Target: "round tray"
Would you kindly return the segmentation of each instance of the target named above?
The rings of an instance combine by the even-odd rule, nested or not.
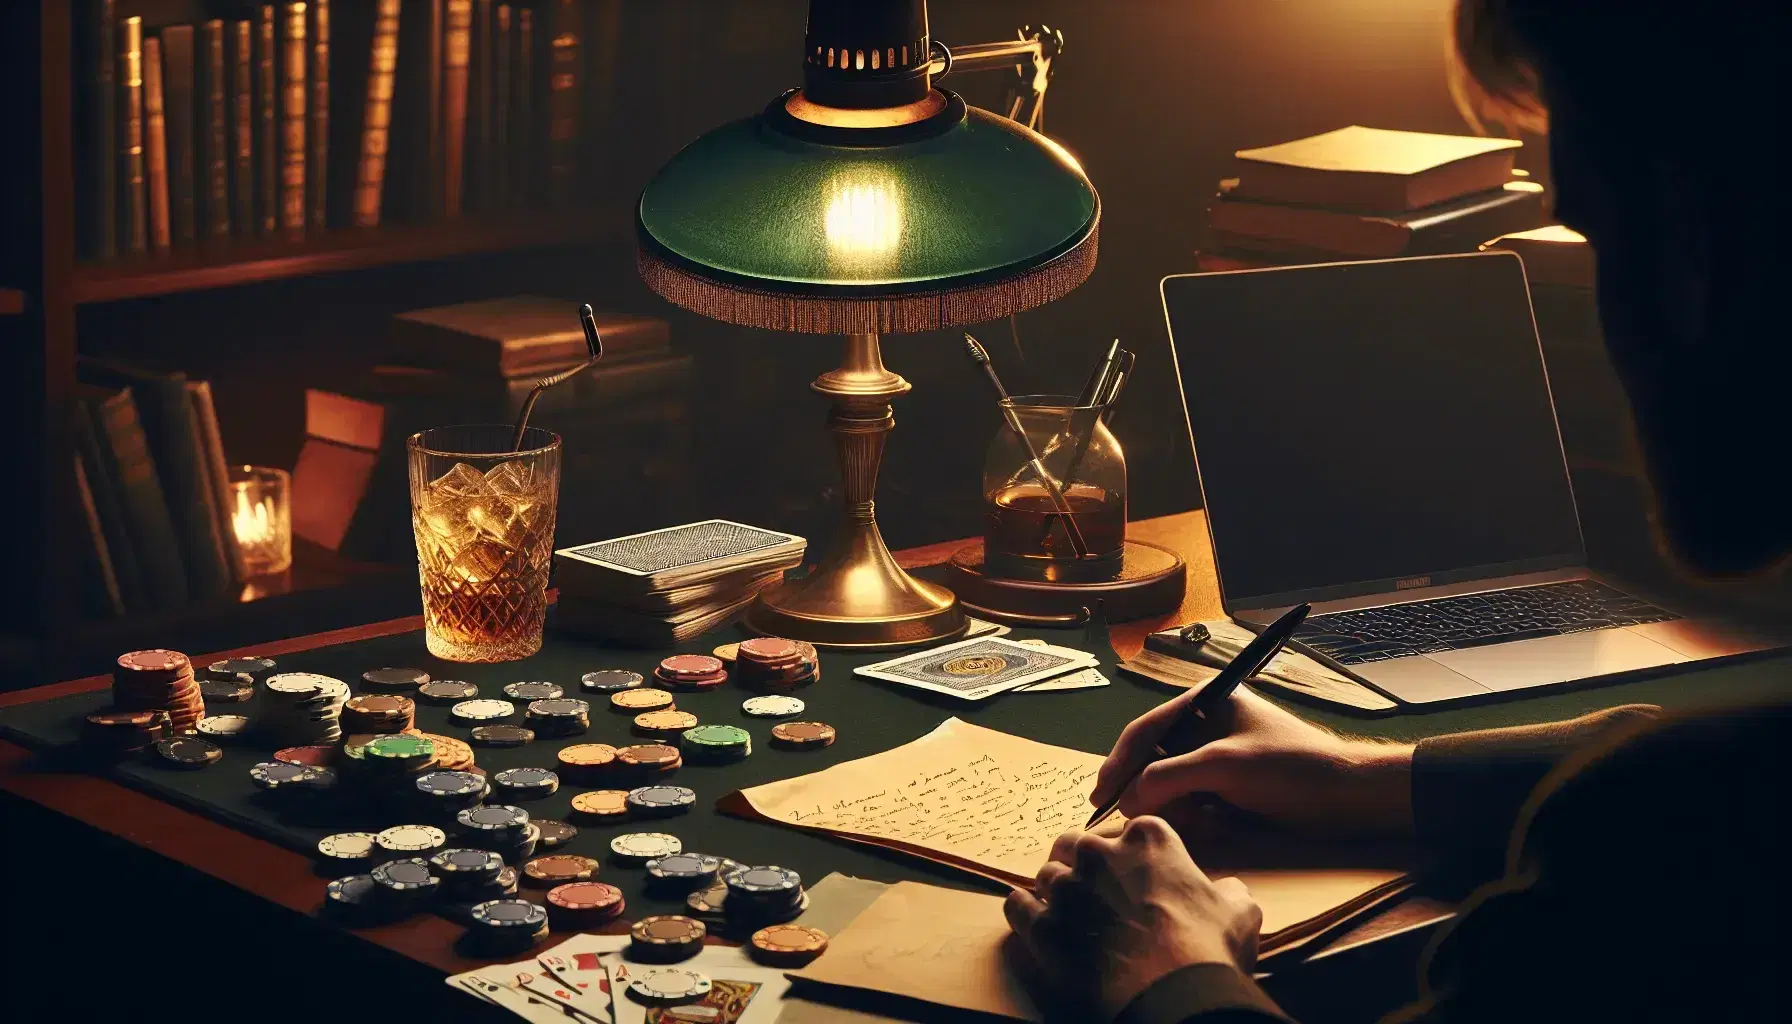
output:
[[[968,614],[1010,624],[1044,626],[1068,626],[1080,624],[1098,600],[1104,601],[1109,622],[1127,621],[1174,611],[1180,604],[1186,587],[1185,563],[1174,551],[1151,543],[1129,539],[1124,543],[1124,565],[1117,578],[1093,583],[1053,583],[1010,579],[988,574],[981,541],[955,551],[946,565],[945,584],[956,593]]]

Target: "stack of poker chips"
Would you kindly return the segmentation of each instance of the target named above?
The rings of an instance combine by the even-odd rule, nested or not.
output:
[[[590,706],[588,702],[574,698],[557,697],[535,700],[527,705],[526,722],[537,735],[543,737],[559,737],[584,734],[590,726]]]
[[[401,824],[385,829],[375,835],[373,856],[376,861],[383,861],[408,858],[427,859],[446,847],[446,833],[436,826],[424,824]]]
[[[196,673],[204,700],[216,703],[238,703],[248,701],[253,697],[256,682],[275,667],[274,660],[263,657],[238,657],[214,662],[207,666],[203,673]]]
[[[370,694],[350,698],[341,709],[340,726],[343,731],[353,734],[368,733],[380,734],[401,733],[414,728],[415,703],[411,698],[395,694]]]
[[[430,674],[419,669],[409,668],[381,668],[363,672],[362,679],[365,689],[372,692],[410,694],[416,692],[420,686],[431,681]]]
[[[511,953],[530,948],[549,934],[548,913],[543,906],[524,899],[504,898],[484,902],[471,907],[468,925],[468,938],[474,949],[483,953]]]
[[[646,864],[648,893],[657,897],[682,899],[694,891],[709,888],[716,884],[724,863],[724,858],[704,853],[682,851],[650,860]]]
[[[769,925],[785,923],[799,916],[809,903],[799,873],[791,869],[768,865],[739,868],[726,874],[723,880],[728,889],[723,911],[730,931],[738,935],[746,935]]]
[[[538,888],[550,888],[567,883],[593,880],[601,868],[600,862],[591,858],[573,854],[553,854],[527,860],[522,866],[523,876],[527,883]]]
[[[445,771],[467,772],[476,770],[475,759],[472,747],[464,741],[457,738],[436,734],[417,732],[418,737],[429,741],[434,745],[435,767]]]
[[[727,666],[718,658],[709,655],[693,654],[681,654],[664,658],[653,671],[654,679],[668,689],[701,692],[720,686],[728,680]]]
[[[432,770],[417,776],[414,785],[424,817],[436,821],[453,822],[461,810],[479,805],[490,790],[484,777],[476,773],[460,771]]]
[[[432,871],[441,881],[438,895],[441,907],[450,917],[464,921],[469,917],[472,906],[491,900],[504,898],[515,893],[517,877],[515,870],[506,867],[501,856],[492,851],[465,847],[453,847],[439,850],[429,858]]]
[[[536,767],[519,767],[500,771],[491,778],[496,791],[509,802],[517,802],[543,798],[557,792],[559,785],[558,776],[550,770]]]
[[[769,692],[787,691],[811,684],[820,678],[819,655],[813,646],[805,642],[769,637],[760,637],[743,641],[738,645],[735,663],[735,675],[741,686]]]
[[[359,774],[372,788],[390,793],[401,793],[420,775],[436,767],[437,763],[434,742],[419,735],[407,734],[378,735],[362,743],[344,745],[345,763],[357,761]]]
[[[708,928],[700,921],[680,915],[656,915],[639,919],[630,929],[629,959],[649,963],[669,963],[687,959],[701,951]]]
[[[498,853],[508,865],[520,865],[532,856],[539,841],[540,831],[531,821],[528,812],[519,807],[501,804],[486,804],[457,812],[456,821],[464,843]]]
[[[557,930],[580,931],[600,926],[613,920],[624,912],[626,904],[623,892],[615,886],[594,880],[586,880],[561,884],[549,890],[545,896],[551,926]]]
[[[113,675],[113,709],[120,711],[163,711],[167,713],[169,730],[176,734],[193,733],[200,718],[204,717],[204,701],[188,658],[182,653],[164,649],[151,649],[126,653],[118,657]]]
[[[295,764],[277,760],[257,763],[250,768],[250,775],[257,788],[275,800],[286,801],[325,796],[333,792],[338,781],[335,772],[329,767]]]
[[[751,754],[751,737],[747,731],[737,726],[721,724],[698,725],[684,732],[681,738],[681,748],[694,763],[713,764],[733,763],[744,759]]]
[[[616,749],[615,760],[618,776],[629,783],[640,785],[670,776],[683,764],[683,756],[678,747],[660,743],[645,743],[624,746]]]
[[[432,871],[430,861],[424,856],[409,856],[386,861],[371,870],[373,900],[378,907],[394,917],[405,916],[422,911],[431,904],[440,886],[440,881]]]
[[[86,716],[82,732],[82,746],[90,752],[101,757],[116,757],[143,750],[165,736],[168,726],[168,713],[160,710],[104,711]]]
[[[266,739],[278,746],[320,745],[338,742],[343,735],[340,722],[341,709],[350,696],[349,686],[338,679],[314,673],[288,672],[268,676],[263,683],[263,694],[257,724]]]
[[[610,772],[616,762],[617,748],[605,743],[579,743],[561,748],[556,754],[558,775],[570,782],[583,785],[595,785],[602,781]]]

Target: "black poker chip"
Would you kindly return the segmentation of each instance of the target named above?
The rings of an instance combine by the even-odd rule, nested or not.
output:
[[[214,678],[225,678],[240,675],[247,675],[252,678],[270,671],[277,666],[273,659],[261,657],[227,658],[210,664],[206,668],[206,673]]]
[[[469,682],[457,680],[434,680],[418,686],[418,696],[426,703],[434,705],[447,705],[477,697],[479,692],[477,686]]]
[[[514,805],[488,804],[481,806],[462,810],[457,813],[457,823],[466,831],[477,834],[505,834],[518,835],[530,824],[531,818],[527,811]]]
[[[475,726],[471,731],[470,738],[475,744],[493,747],[520,747],[532,741],[535,737],[535,731],[524,727],[508,725]]]
[[[645,869],[656,888],[675,889],[686,892],[715,883],[722,865],[722,858],[712,855],[694,852],[682,852],[648,861]]]
[[[386,690],[411,690],[429,682],[431,678],[428,673],[420,669],[387,667],[367,671],[362,674],[362,680],[368,687]]]
[[[163,761],[182,768],[191,769],[203,768],[222,759],[222,749],[209,741],[195,737],[180,736],[155,741],[154,747],[157,754]]]
[[[610,669],[585,673],[581,679],[581,686],[586,692],[603,693],[612,693],[645,686],[645,678],[639,673],[630,670]]]
[[[207,704],[218,703],[241,703],[254,697],[254,679],[246,673],[235,673],[225,677],[200,680],[198,684],[202,697]]]
[[[505,695],[515,700],[530,701],[559,698],[565,691],[557,684],[545,681],[524,681],[507,684],[502,688]]]
[[[573,698],[547,698],[534,700],[527,706],[527,713],[532,716],[556,718],[561,717],[575,717],[589,715],[590,707],[588,702]]]
[[[432,873],[429,861],[422,858],[413,857],[389,861],[374,868],[370,874],[382,893],[395,894],[406,898],[425,897],[436,890],[441,881]]]
[[[431,771],[417,778],[416,787],[425,796],[453,801],[479,796],[484,792],[486,785],[485,778],[472,772],[454,771]]]
[[[637,788],[627,794],[626,801],[628,808],[640,817],[660,817],[676,815],[688,810],[696,801],[696,792],[686,787],[662,785]]]
[[[577,827],[562,821],[547,819],[534,819],[533,822],[540,831],[539,845],[545,849],[555,849],[564,845],[577,835],[579,831]]]
[[[492,781],[497,790],[512,799],[523,799],[544,797],[557,791],[559,780],[557,774],[547,769],[531,767],[521,767],[501,771],[492,777]]]
[[[439,851],[430,858],[430,864],[434,873],[459,885],[478,885],[495,881],[505,868],[503,858],[493,851],[467,848],[452,848]]]

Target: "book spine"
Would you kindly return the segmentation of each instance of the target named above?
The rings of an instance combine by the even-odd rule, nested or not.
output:
[[[313,229],[322,230],[327,224],[327,202],[330,66],[330,15],[329,0],[309,0],[311,15],[308,79],[311,97],[307,112],[309,127],[307,151],[307,222]]]
[[[140,253],[146,251],[148,243],[143,93],[143,54],[142,21],[141,17],[129,17],[120,24],[118,56],[118,77],[122,91],[122,106],[118,144],[119,164],[118,177],[122,192],[120,221],[123,232],[122,246],[127,252]]]
[[[119,501],[134,550],[139,555],[147,601],[157,609],[177,608],[186,604],[188,596],[186,573],[179,556],[180,549],[131,390],[127,388],[99,403],[97,429],[108,455],[109,468],[117,485]]]
[[[307,55],[306,3],[301,2],[286,4],[282,21],[279,55],[280,97],[280,163],[279,226],[289,234],[302,233],[305,225],[306,205],[307,89],[306,85]]]
[[[72,459],[77,498],[88,541],[83,549],[84,585],[89,606],[115,618],[124,614],[124,602],[93,493],[80,456],[76,454]]]
[[[190,381],[186,384],[199,435],[202,455],[211,492],[211,505],[217,515],[226,565],[230,571],[232,582],[239,583],[248,577],[247,566],[235,532],[233,514],[235,510],[229,480],[229,472],[210,384],[206,381]]]
[[[115,158],[118,132],[117,115],[118,103],[116,37],[116,0],[90,0],[90,21],[83,27],[87,35],[83,73],[88,76],[86,88],[84,152],[82,172],[87,178],[83,204],[85,251],[87,258],[104,260],[116,258],[118,247],[118,163]]]
[[[257,203],[261,234],[270,235],[277,231],[279,222],[279,147],[277,127],[278,99],[276,65],[276,14],[273,5],[265,5],[259,9],[256,25],[257,130],[256,149],[258,172]]]
[[[248,19],[232,23],[230,119],[232,159],[230,185],[233,228],[238,236],[250,235],[255,231],[254,89],[253,24]]]
[[[222,595],[232,584],[232,568],[226,559],[204,443],[185,379],[176,379],[158,384],[164,404],[162,414],[165,450],[170,453],[168,469],[162,475],[173,519],[182,531],[190,584],[195,597]]]
[[[209,237],[228,237],[231,231],[229,179],[231,164],[225,52],[225,22],[215,19],[202,24],[202,59],[201,63],[205,117],[203,138],[204,142],[205,202],[203,207],[205,232]]]
[[[493,72],[494,32],[491,0],[474,0],[469,67],[469,89],[465,167],[464,206],[473,212],[489,207],[490,166],[493,138]]]
[[[549,73],[548,123],[548,196],[550,205],[569,206],[576,198],[576,173],[580,114],[581,52],[582,30],[578,0],[554,0]]]
[[[400,0],[379,0],[372,43],[352,220],[356,226],[373,227],[380,223],[382,199],[391,138],[391,124],[397,62]]]
[[[533,176],[535,166],[534,73],[534,15],[532,9],[523,6],[516,11],[517,41],[512,90],[514,113],[511,136],[513,165],[510,183],[515,206],[532,206],[535,199]]]
[[[509,160],[511,155],[510,136],[512,20],[512,10],[508,4],[500,4],[496,10],[494,30],[492,88],[492,108],[490,150],[486,163],[489,174],[489,199],[491,208],[500,209],[510,206]]]
[[[174,242],[179,245],[192,245],[198,237],[196,156],[199,142],[195,128],[195,64],[194,31],[191,25],[165,27],[161,34],[163,100],[168,174],[167,178]]]
[[[142,45],[145,173],[150,241],[154,248],[165,251],[171,244],[171,234],[164,106],[164,92],[160,41],[153,37],[144,40]]]
[[[465,155],[467,138],[468,80],[471,45],[472,0],[447,0],[442,67],[443,200],[442,211],[445,216],[456,217],[462,212]]]
[[[141,575],[125,523],[116,482],[109,471],[107,457],[100,443],[97,428],[97,410],[92,402],[82,399],[77,402],[74,430],[77,455],[81,462],[102,530],[125,612],[148,611]]]

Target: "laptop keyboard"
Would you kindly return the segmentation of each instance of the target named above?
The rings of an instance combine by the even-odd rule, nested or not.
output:
[[[1596,629],[1677,619],[1676,615],[1606,585],[1590,581],[1573,581],[1311,616],[1294,635],[1295,640],[1346,665],[1551,636]]]

